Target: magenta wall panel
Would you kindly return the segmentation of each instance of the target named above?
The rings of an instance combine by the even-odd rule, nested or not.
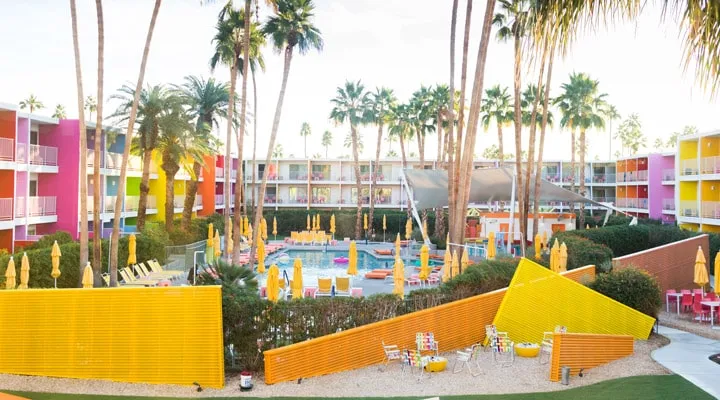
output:
[[[44,137],[44,145],[58,147],[58,174],[46,174],[47,179],[41,179],[38,189],[41,193],[54,193],[57,197],[57,209],[58,221],[55,225],[54,230],[61,230],[69,232],[77,239],[78,234],[79,178],[79,120],[61,120],[58,126],[43,127],[47,130]]]

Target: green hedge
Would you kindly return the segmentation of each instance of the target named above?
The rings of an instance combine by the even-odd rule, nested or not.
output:
[[[656,319],[662,304],[662,294],[661,289],[655,278],[643,271],[632,267],[621,270],[598,275],[595,280],[588,285],[588,287],[628,306]]]
[[[43,236],[40,240],[24,247],[23,250],[27,251],[40,249],[44,248],[51,247],[56,240],[60,246],[61,244],[71,243],[74,241],[70,233],[62,231],[57,231],[55,233]],[[16,250],[19,251],[19,249]]]

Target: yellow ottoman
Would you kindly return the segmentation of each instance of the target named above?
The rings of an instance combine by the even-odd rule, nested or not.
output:
[[[537,357],[539,353],[540,349],[540,345],[533,343],[517,343],[514,347],[516,354],[521,357],[532,358]]]
[[[428,372],[440,372],[445,370],[447,365],[448,360],[443,357],[428,357],[425,369]]]

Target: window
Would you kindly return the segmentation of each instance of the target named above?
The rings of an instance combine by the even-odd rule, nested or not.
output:
[[[363,204],[368,204],[369,202],[369,188],[362,188],[361,195],[361,199]],[[351,191],[351,202],[356,203],[357,201],[357,188],[352,188]]]
[[[307,165],[295,164],[291,164],[289,167],[289,180],[302,180],[307,179]]]
[[[264,202],[267,203],[276,203],[277,198],[276,191],[276,187],[267,187],[266,190],[265,198]]]
[[[27,236],[33,236],[37,235],[36,226],[37,225],[28,225],[27,228]]]
[[[258,179],[262,179],[265,169],[265,164],[258,164]]]
[[[30,144],[37,145],[38,143],[38,131],[33,130],[33,131],[30,132]]]
[[[37,180],[31,180],[29,183],[29,196],[31,196],[32,197],[37,196]]]
[[[331,180],[331,169],[330,165],[312,165],[312,180]]]
[[[376,189],[375,192],[375,200],[376,204],[391,204],[392,196],[392,190],[388,188],[384,188],[382,189]]]
[[[295,203],[305,203],[307,200],[307,188],[303,187],[289,187],[288,191],[289,197],[290,202]]]
[[[312,203],[330,203],[330,193],[331,191],[329,187],[313,187],[312,190]]]

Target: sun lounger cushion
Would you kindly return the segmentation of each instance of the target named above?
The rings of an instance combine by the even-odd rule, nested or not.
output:
[[[377,249],[375,251],[376,254],[381,255],[392,255],[392,250],[390,249],[385,250]]]

